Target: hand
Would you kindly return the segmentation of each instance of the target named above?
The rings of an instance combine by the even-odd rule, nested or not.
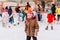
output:
[[[35,29],[35,35],[34,36],[36,37],[38,33],[38,29]]]

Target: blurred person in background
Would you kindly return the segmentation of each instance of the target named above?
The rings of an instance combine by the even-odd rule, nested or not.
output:
[[[56,8],[57,20],[58,22],[56,23],[59,23],[60,15],[60,6],[57,6]]]
[[[15,27],[18,23],[19,25],[19,13],[21,12],[19,8],[21,7],[17,6],[15,9],[15,12],[13,13],[14,19],[14,25]]]
[[[6,7],[3,12],[2,15],[3,27],[8,27],[6,26],[10,27],[9,24],[9,16],[7,7]]]
[[[56,8],[55,4],[52,4],[52,5],[51,9],[54,16],[56,15]]]
[[[44,29],[47,30],[48,30],[48,26],[51,25],[51,30],[53,30],[53,24],[54,20],[56,20],[55,16],[53,15],[51,10],[48,10],[47,20],[48,24],[46,28]]]
[[[42,17],[41,13],[40,15],[41,9],[40,5],[39,4],[37,10],[38,21],[41,21]]]
[[[10,5],[8,11],[9,16],[11,16],[12,14],[12,9]],[[9,19],[10,24],[11,23],[15,22],[14,21],[13,16]]]
[[[22,18],[22,21],[24,21],[25,15],[24,9],[21,9],[20,18]]]
[[[41,1],[41,6],[42,4],[43,11],[45,11],[45,1]]]

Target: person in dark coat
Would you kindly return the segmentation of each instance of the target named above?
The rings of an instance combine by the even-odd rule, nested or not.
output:
[[[45,9],[45,2],[43,1],[41,1],[41,4],[44,12]]]
[[[52,4],[52,5],[51,9],[54,16],[55,16],[55,12],[56,14],[55,10],[56,10],[55,4]]]
[[[40,10],[40,5],[38,5],[37,13],[38,17],[38,21],[41,21],[41,17],[42,17],[40,13],[41,9]]]
[[[9,17],[10,16],[12,15],[12,10],[11,5],[8,10]],[[13,23],[13,15],[9,20],[10,23]]]

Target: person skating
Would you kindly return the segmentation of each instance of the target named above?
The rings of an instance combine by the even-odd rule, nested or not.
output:
[[[57,20],[58,22],[56,23],[59,23],[60,15],[60,6],[57,6],[56,8]]]
[[[2,17],[3,27],[8,27],[6,26],[10,27],[9,24],[9,18],[8,11],[5,7],[3,14],[2,12]]]
[[[39,26],[37,21],[35,17],[34,19],[32,12],[27,12],[26,16],[25,25],[25,32],[27,36],[26,40],[30,40],[32,36],[33,40],[37,40],[37,34],[39,30]]]
[[[19,16],[20,10],[19,9],[20,7],[19,6],[15,8],[11,16],[10,17],[14,16],[13,17],[14,19],[14,23],[13,23],[15,27],[18,23],[19,25]]]
[[[56,16],[56,9],[55,4],[52,4],[52,5],[51,9],[54,16]]]
[[[19,19],[20,17],[19,21],[24,21],[25,15],[24,9],[21,9],[21,13],[20,11],[19,15],[20,16]]]
[[[8,11],[9,16],[13,15],[12,14],[12,9],[10,5]],[[9,19],[10,24],[11,23],[14,23],[13,16]]]
[[[41,1],[41,6],[42,4],[43,11],[45,11],[45,1]]]
[[[42,17],[41,13],[40,15],[41,9],[40,5],[38,5],[38,8],[36,12],[37,12],[38,20],[39,21],[41,21]]]
[[[51,30],[53,30],[53,21],[56,20],[55,16],[53,15],[51,10],[48,10],[47,21],[48,19],[48,24],[46,28],[44,29],[47,30],[48,30],[49,23],[51,26]]]

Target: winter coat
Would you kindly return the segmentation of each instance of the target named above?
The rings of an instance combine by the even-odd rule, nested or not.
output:
[[[49,14],[47,15],[48,23],[52,23],[54,19],[55,20],[56,20],[55,16],[53,14]]]
[[[57,15],[60,15],[60,8],[57,7],[56,10]]]
[[[9,17],[12,13],[12,9],[8,9],[8,11]]]
[[[39,26],[37,20],[35,19],[29,19],[28,21],[28,18],[25,22],[25,31],[28,36],[34,36],[35,35],[35,31],[37,28],[37,32],[39,30]]]
[[[51,7],[52,13],[54,14],[56,9],[53,5],[53,7]]]

